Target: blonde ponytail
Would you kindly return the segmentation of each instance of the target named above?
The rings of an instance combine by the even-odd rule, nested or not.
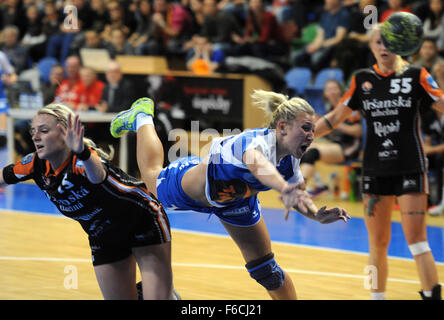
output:
[[[267,125],[269,127],[275,129],[278,121],[280,120],[291,121],[295,119],[298,119],[301,114],[305,114],[314,115],[315,113],[313,109],[308,102],[301,98],[292,98],[290,99],[286,96],[282,94],[263,90],[255,90],[252,95],[253,104],[264,111],[266,115]]]

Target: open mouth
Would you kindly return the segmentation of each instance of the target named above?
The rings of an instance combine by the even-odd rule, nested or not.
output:
[[[303,153],[305,153],[309,146],[307,145],[301,145],[301,147],[300,148]]]
[[[35,145],[37,151],[41,150],[42,148],[43,150],[43,145]]]

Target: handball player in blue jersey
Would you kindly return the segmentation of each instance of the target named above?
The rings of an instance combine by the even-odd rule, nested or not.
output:
[[[296,299],[296,293],[289,275],[280,268],[274,257],[267,228],[261,215],[261,208],[257,196],[258,192],[273,189],[279,192],[285,207],[285,217],[293,207],[302,214],[321,223],[329,223],[350,218],[342,208],[329,209],[316,207],[305,190],[305,186],[299,166],[300,159],[312,142],[314,135],[314,110],[305,100],[298,98],[287,99],[283,94],[258,90],[252,95],[256,104],[263,109],[270,118],[269,127],[247,130],[238,135],[213,139],[209,155],[203,159],[193,156],[178,159],[163,169],[163,148],[153,125],[154,106],[151,99],[143,98],[136,101],[129,110],[121,112],[111,123],[111,134],[116,138],[130,131],[137,131],[137,159],[142,178],[149,190],[155,194],[166,208],[181,210],[192,210],[216,215],[240,249],[246,263],[246,268],[252,278],[265,288],[273,299]]]

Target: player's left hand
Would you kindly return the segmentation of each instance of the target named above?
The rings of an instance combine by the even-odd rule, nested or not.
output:
[[[64,137],[65,142],[68,148],[69,148],[76,154],[82,153],[84,146],[83,138],[84,136],[84,128],[79,119],[79,115],[75,116],[74,120],[73,122],[71,114],[68,114],[67,125],[66,130],[62,125],[58,124],[58,127]]]
[[[343,220],[346,224],[349,218],[351,218],[343,208],[336,208],[326,209],[326,206],[323,206],[316,214],[316,220],[320,222],[322,224],[329,224],[334,222],[338,220]]]

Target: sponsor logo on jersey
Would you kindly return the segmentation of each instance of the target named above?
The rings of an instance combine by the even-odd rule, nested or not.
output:
[[[398,150],[386,150],[378,152],[378,156],[379,160],[383,161],[386,160],[394,160],[398,158]]]
[[[412,106],[412,102],[410,97],[409,97],[405,99],[401,96],[398,96],[398,97],[394,99],[384,100],[373,99],[369,100],[367,99],[363,100],[363,106],[364,110],[369,111],[378,109],[389,108],[393,108],[402,107],[409,108]]]
[[[412,179],[405,179],[403,182],[403,188],[416,187],[416,180]]]
[[[382,144],[383,147],[387,149],[394,146],[393,142],[390,139],[386,139]]]
[[[373,124],[374,126],[374,131],[377,136],[381,137],[385,137],[388,135],[392,133],[399,132],[400,130],[400,122],[398,119],[397,121],[388,123],[389,124],[384,124],[380,122],[375,121]]]
[[[75,166],[79,168],[85,167],[84,166],[84,164],[82,160],[77,159],[76,162]]]
[[[372,90],[373,86],[371,82],[367,81],[365,81],[362,85],[361,87],[364,93],[364,94],[368,94]]]
[[[439,89],[438,85],[431,75],[428,75],[426,78],[427,81],[433,89]]]
[[[21,164],[24,165],[28,164],[32,161],[34,157],[34,153],[31,153],[27,155],[21,159]]]

